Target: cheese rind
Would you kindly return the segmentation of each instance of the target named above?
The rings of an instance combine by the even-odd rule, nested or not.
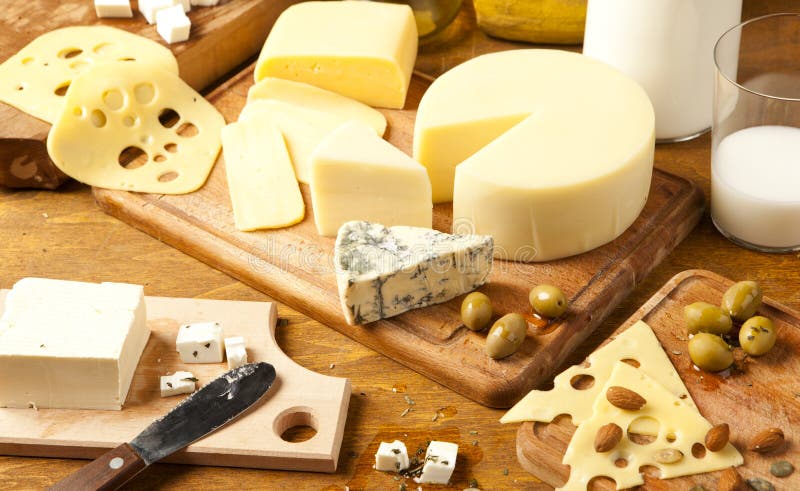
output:
[[[195,391],[196,385],[193,373],[186,371],[177,371],[174,374],[160,377],[160,393],[161,397],[167,397],[182,394],[187,394]]]
[[[275,77],[309,83],[377,107],[403,108],[417,52],[417,29],[413,12],[408,5],[343,0],[334,2],[322,1],[301,2],[286,9],[276,21],[262,49],[255,70],[255,78],[257,82],[266,77]]]
[[[328,135],[318,146],[312,155],[311,192],[315,221],[319,234],[323,236],[334,236],[343,224],[350,221],[361,220],[380,223],[386,226],[402,225],[431,228],[432,221],[431,187],[424,168],[401,151],[375,134],[372,129],[358,122],[351,122],[343,125]]]
[[[197,322],[180,326],[176,340],[176,349],[177,350],[183,363],[219,363],[223,361],[223,332],[221,324],[217,322]]]
[[[346,320],[351,325],[362,324],[397,315],[410,310],[444,302],[464,293],[474,290],[488,281],[492,265],[492,238],[488,236],[466,236],[452,235],[425,228],[398,226],[388,228],[382,225],[359,221],[345,223],[339,231],[334,250],[334,266],[336,270],[339,295]]]
[[[25,278],[16,283],[5,301],[5,309],[0,320],[0,407],[24,407],[87,409],[120,409],[125,401],[135,370],[150,333],[146,323],[146,312],[142,286],[117,283],[87,283],[36,278]]]

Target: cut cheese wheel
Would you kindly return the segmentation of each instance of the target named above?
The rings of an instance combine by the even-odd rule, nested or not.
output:
[[[191,192],[202,186],[215,162],[221,146],[220,131],[226,122],[216,109],[175,74],[145,63],[133,62],[116,62],[97,65],[74,80],[65,100],[65,110],[52,127],[47,140],[48,152],[55,165],[70,177],[89,185],[113,189],[153,193],[179,194]]]
[[[694,407],[676,396],[640,370],[623,363],[617,363],[614,368],[600,395],[595,401],[591,418],[581,424],[573,435],[562,462],[570,467],[570,475],[566,484],[558,489],[574,491],[585,491],[590,481],[597,476],[605,476],[614,480],[618,489],[625,489],[645,483],[639,469],[644,466],[653,466],[659,469],[661,478],[670,478],[719,470],[743,464],[743,458],[732,444],[728,443],[723,449],[717,452],[705,451],[699,452],[697,458],[693,453],[693,446],[703,444],[707,432],[712,426]],[[611,386],[623,387],[637,393],[646,400],[646,405],[637,411],[623,410],[611,404],[604,395]],[[624,435],[619,443],[608,452],[595,452],[594,447],[595,438],[600,428],[608,423],[614,423],[623,429]],[[658,427],[655,440],[651,442],[630,438],[630,429],[636,421],[645,420]],[[680,452],[682,456],[678,461],[670,464],[660,463],[657,454],[667,449]]]
[[[654,149],[654,113],[647,95],[636,83],[615,69],[582,55],[554,50],[531,49],[501,52],[477,57],[444,74],[431,85],[420,103],[415,127],[414,158],[429,169],[435,202],[452,200],[455,232],[488,234],[496,238],[495,257],[526,261],[546,261],[584,252],[615,239],[633,222],[643,208],[649,189]]]
[[[432,228],[431,188],[424,168],[401,151],[376,135],[370,128],[357,122],[349,122],[336,130],[323,140],[312,155],[311,193],[317,230],[321,236],[335,236],[344,223],[355,220],[375,222],[388,227],[399,225]]]
[[[304,220],[305,206],[283,138],[280,132],[267,115],[255,115],[246,121],[242,121],[226,126],[222,131],[222,139],[226,173],[233,210],[236,228],[245,231],[267,228],[276,228],[289,226]]]
[[[177,61],[170,50],[155,42],[119,29],[103,26],[73,26],[54,30],[40,36],[27,45],[0,66],[0,100],[36,117],[52,124],[59,118],[64,106],[65,95],[73,79],[93,66],[106,62],[135,60],[148,62],[163,70],[178,74]]]
[[[264,45],[255,68],[255,80],[259,81],[266,77],[275,77],[309,83],[377,107],[403,108],[416,57],[418,40],[415,19],[410,6],[376,2],[350,1],[309,1],[294,5],[285,10],[276,21]]]
[[[386,118],[378,111],[358,101],[306,83],[290,81],[271,77],[266,77],[251,87],[248,92],[247,103],[262,99],[277,100],[306,107],[312,109],[338,115],[343,122],[351,119],[360,121],[374,128],[378,136],[383,136],[387,125]]]
[[[638,321],[611,341],[589,355],[586,361],[588,366],[575,365],[555,377],[553,389],[546,391],[533,390],[507,412],[501,419],[500,423],[510,423],[528,421],[551,422],[557,415],[566,414],[571,416],[573,425],[579,426],[591,416],[592,411],[590,402],[596,400],[617,362],[624,361],[637,365],[643,373],[647,374],[691,407],[695,405],[680,377],[661,346],[651,328],[644,321]],[[644,426],[636,427],[639,434],[654,434],[655,429]]]

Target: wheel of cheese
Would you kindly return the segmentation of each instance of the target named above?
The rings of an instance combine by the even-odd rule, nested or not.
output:
[[[645,204],[650,184],[654,150],[654,111],[645,91],[635,82],[611,67],[578,54],[555,50],[527,49],[483,55],[456,67],[434,81],[419,105],[414,136],[414,158],[428,168],[435,203],[453,200],[454,232],[493,235],[495,242],[495,257],[524,261],[546,261],[585,252],[615,239],[633,223]]]

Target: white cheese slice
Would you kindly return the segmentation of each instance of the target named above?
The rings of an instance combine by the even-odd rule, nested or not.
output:
[[[229,125],[221,130],[226,173],[236,228],[245,231],[261,229],[286,227],[301,222],[305,215],[305,207],[300,189],[282,135],[273,122],[270,113],[252,113],[249,118]]]
[[[500,420],[501,424],[528,421],[551,422],[557,415],[566,414],[571,416],[573,425],[579,426],[592,415],[591,402],[599,396],[615,365],[624,360],[638,365],[641,371],[651,377],[690,407],[696,407],[680,377],[661,346],[651,328],[644,321],[638,321],[620,334],[614,339],[592,353],[587,358],[588,366],[574,365],[555,377],[553,389],[546,391],[533,390],[508,411]],[[656,430],[638,422],[637,433],[652,435]]]
[[[437,441],[431,441],[427,449],[424,463],[421,475],[414,480],[419,483],[447,484],[449,481],[455,468],[458,450],[458,445],[453,443]]]
[[[102,63],[123,60],[145,61],[162,69],[178,75],[178,63],[171,51],[158,43],[122,30],[105,26],[74,26],[54,30],[38,37],[0,65],[0,100],[46,122],[53,123],[59,118],[65,106],[65,95],[73,79],[90,68]]]
[[[94,4],[96,15],[100,18],[129,18],[133,16],[132,9],[131,10],[130,0],[94,0]]]
[[[248,363],[245,339],[239,335],[234,337],[229,337],[224,339],[225,354],[227,361],[229,371],[230,370],[237,368]]]
[[[220,113],[205,99],[174,74],[151,65],[139,62],[114,62],[100,64],[83,73],[73,81],[65,100],[66,108],[50,130],[47,143],[48,152],[55,165],[69,176],[83,183],[104,188],[153,193],[178,194],[191,192],[202,186],[215,162],[221,146],[220,130],[226,124]],[[142,157],[132,159],[132,154]]]
[[[429,229],[403,226],[388,227],[363,221],[345,223],[339,231],[334,249],[334,264],[341,303],[346,320],[351,325],[362,324],[397,315],[410,310],[444,302],[477,288],[488,281],[492,265],[492,238],[488,236],[452,235]]]
[[[121,409],[129,389],[137,364],[149,337],[142,286],[118,283],[88,283],[26,277],[15,284],[5,300],[5,308],[0,321],[0,407],[26,408]]]
[[[176,347],[181,359],[185,363],[219,363],[223,361],[223,330],[221,324],[217,322],[199,322],[195,323],[191,323],[180,326],[176,340]]]
[[[192,373],[187,371],[177,371],[174,374],[160,377],[160,393],[161,397],[167,397],[182,394],[186,394],[194,392],[196,387],[196,379]]]
[[[630,488],[645,483],[639,469],[643,466],[654,466],[659,469],[661,478],[665,479],[719,470],[743,464],[743,458],[731,443],[718,452],[699,451],[697,458],[693,453],[693,446],[703,444],[707,432],[712,426],[695,408],[666,389],[642,371],[618,361],[593,406],[593,415],[578,427],[570,442],[562,462],[570,467],[570,477],[561,490],[585,491],[590,480],[597,476],[605,476],[614,480],[618,489]],[[645,406],[637,411],[627,411],[613,406],[604,395],[611,386],[618,386],[634,391],[646,400]],[[615,423],[623,429],[623,437],[619,444],[610,451],[601,453],[594,450],[594,443],[598,430],[607,423]],[[637,443],[629,438],[627,432],[637,420],[644,419],[659,427],[655,440],[649,443]],[[671,464],[658,463],[655,454],[666,449],[676,449],[684,455],[680,460]]]
[[[381,442],[378,450],[375,455],[375,469],[379,471],[390,472],[397,472],[409,468],[409,458],[405,444],[398,439],[390,443]]]
[[[328,135],[318,146],[312,155],[311,193],[317,232],[323,236],[334,236],[342,225],[348,221],[359,220],[381,223],[386,226],[402,225],[431,228],[432,221],[431,187],[424,167],[410,158],[404,153],[378,136],[368,126],[352,121],[343,125]]]

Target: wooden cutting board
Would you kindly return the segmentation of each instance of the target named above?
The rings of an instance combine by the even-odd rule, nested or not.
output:
[[[317,236],[308,189],[303,188],[307,214],[304,222],[287,229],[249,233],[239,232],[234,228],[222,157],[204,187],[197,192],[181,196],[152,195],[95,189],[96,200],[106,212],[213,266],[403,364],[483,404],[496,407],[509,407],[532,388],[542,383],[638,283],[657,264],[686,236],[699,220],[704,205],[701,191],[689,181],[658,170],[654,173],[649,200],[639,219],[619,238],[606,246],[576,257],[540,264],[530,264],[496,261],[490,284],[480,289],[490,295],[497,313],[529,312],[528,291],[534,285],[545,282],[561,286],[571,300],[572,310],[557,329],[530,329],[528,339],[516,355],[496,362],[485,355],[485,333],[473,333],[462,326],[459,317],[460,297],[449,302],[364,326],[348,326],[342,315],[332,263],[334,239]],[[430,81],[415,74],[405,110],[384,110],[389,122],[387,140],[409,153],[417,104]],[[251,66],[208,96],[229,122],[235,120],[243,106],[253,78]],[[435,206],[433,223],[436,230],[451,230],[451,204]]]
[[[160,398],[159,377],[180,370],[190,370],[199,380],[198,385],[207,383],[227,371],[227,364],[183,364],[175,350],[175,340],[179,325],[195,321],[220,321],[226,336],[242,335],[246,338],[249,361],[266,361],[276,367],[277,379],[267,395],[246,413],[221,429],[167,458],[165,462],[223,466],[334,472],[337,466],[351,392],[349,380],[321,375],[302,368],[285,355],[275,342],[276,308],[274,303],[155,297],[145,297],[151,335],[139,363],[122,410],[13,409],[0,407],[0,454],[44,457],[95,458],[108,450],[132,439],[154,420],[171,410],[184,396]],[[7,290],[0,290],[0,311],[2,311]],[[314,433],[303,426],[316,429],[316,434],[301,443],[298,439]]]
[[[734,282],[708,271],[690,269],[675,276],[617,330],[616,335],[640,319],[650,325],[685,384],[702,415],[713,424],[728,423],[731,429],[731,440],[744,457],[744,465],[737,469],[745,479],[758,477],[770,481],[778,491],[800,490],[800,314],[767,298],[759,313],[773,319],[779,338],[774,348],[766,355],[737,362],[738,370],[727,376],[706,373],[694,369],[687,353],[686,335],[683,320],[683,306],[699,300],[719,305],[723,293]],[[561,417],[551,424],[527,422],[520,426],[517,436],[517,454],[522,467],[553,487],[562,486],[568,478],[569,467],[560,463],[575,429],[568,417]],[[664,480],[656,479],[650,471],[646,471],[644,488],[648,490],[687,490],[698,483],[710,490],[715,489],[721,472]],[[779,427],[784,431],[788,444],[786,450],[764,455],[745,450],[755,433],[770,427]],[[788,478],[776,478],[769,473],[770,464],[780,460],[788,460],[798,469]],[[616,487],[611,480],[599,479],[594,490],[612,490]]]

